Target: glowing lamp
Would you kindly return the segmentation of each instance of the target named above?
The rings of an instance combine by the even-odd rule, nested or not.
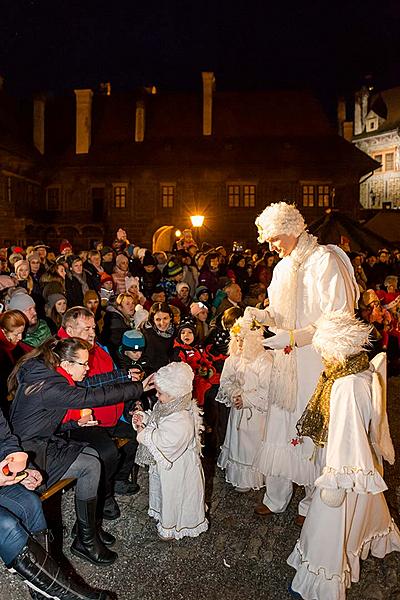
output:
[[[202,226],[204,222],[204,216],[202,215],[194,215],[190,217],[191,222],[193,227],[197,228],[202,227]]]

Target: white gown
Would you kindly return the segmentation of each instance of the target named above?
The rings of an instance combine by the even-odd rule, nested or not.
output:
[[[313,348],[311,343],[295,349],[297,370],[297,397],[295,410],[291,412],[272,404],[268,417],[266,431],[255,458],[253,466],[267,477],[267,490],[263,502],[274,512],[284,511],[291,496],[291,482],[311,487],[320,473],[320,466],[313,459],[314,446],[311,442],[297,443],[297,434],[296,425],[313,393],[323,367],[321,357]],[[324,313],[335,310],[346,310],[353,313],[355,297],[350,273],[332,248],[325,246],[316,246],[315,250],[307,257],[299,270],[296,290],[291,291],[297,296],[296,329],[301,329],[314,324]],[[282,297],[287,291],[282,288],[282,279],[285,269],[289,268],[289,257],[282,259],[275,267],[272,280],[268,290],[270,305],[266,310],[271,318],[279,322],[283,308]],[[283,485],[281,498],[274,499],[268,491],[272,481],[278,486]],[[300,510],[301,514],[306,514],[306,510]],[[285,387],[286,381],[280,383]],[[278,478],[282,479],[280,484]]]
[[[149,467],[149,516],[156,518],[158,533],[164,537],[180,539],[186,536],[195,537],[208,529],[208,522],[205,516],[204,483],[204,476],[195,437],[194,417],[191,410],[183,410],[161,418],[159,424],[145,427],[137,436],[138,442],[146,446],[157,463]]]
[[[222,402],[231,407],[225,439],[218,460],[218,466],[225,470],[226,481],[239,488],[246,488],[259,489],[265,485],[265,477],[252,466],[257,448],[263,437],[266,424],[266,413],[258,411],[254,406],[266,406],[268,399],[268,393],[272,362],[271,352],[264,352],[254,361],[245,360],[242,355],[230,356],[225,362],[221,378],[220,387],[216,400]],[[243,402],[243,409],[236,409],[232,403],[232,398],[235,393],[241,395]]]
[[[332,388],[330,404],[330,421],[327,445],[322,452],[325,465],[322,474],[315,483],[316,489],[299,539],[287,562],[297,570],[291,588],[300,594],[304,600],[345,600],[347,587],[359,580],[360,567],[359,560],[367,557],[368,553],[380,558],[395,550],[400,551],[400,539],[399,532],[390,515],[383,493],[387,487],[381,475],[381,465],[372,449],[373,445],[368,435],[371,426],[372,402],[371,386],[372,374],[371,369],[358,374],[346,376],[335,381]],[[346,490],[345,501],[338,507],[330,507],[321,501],[320,488]]]

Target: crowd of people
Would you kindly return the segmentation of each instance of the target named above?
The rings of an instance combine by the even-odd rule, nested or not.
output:
[[[224,471],[226,479],[239,493],[264,488],[264,498],[254,511],[262,519],[287,510],[294,483],[306,487],[297,520],[303,531],[288,561],[296,570],[291,592],[307,600],[345,599],[346,588],[359,577],[358,559],[370,551],[378,557],[400,548],[400,536],[385,504],[382,459],[394,460],[378,372],[385,355],[391,373],[398,373],[400,361],[400,250],[382,248],[375,255],[322,245],[308,232],[301,214],[291,204],[279,203],[268,206],[256,221],[260,241],[255,253],[235,243],[233,249],[196,244],[188,229],[168,253],[135,246],[121,227],[111,247],[97,241],[91,250],[72,247],[68,240],[62,240],[56,253],[41,240],[26,249],[16,246],[0,249],[0,558],[26,581],[34,597],[110,599],[109,592],[98,591],[62,571],[50,554],[46,524],[37,494],[62,479],[75,478],[75,522],[71,552],[95,565],[111,565],[119,556],[110,547],[117,541],[102,525],[121,516],[118,495],[135,495],[139,490],[137,476],[140,467],[149,469],[149,515],[155,519],[159,538],[164,541],[197,536],[208,529],[201,458],[203,445]],[[336,547],[329,554],[327,534],[333,531]],[[351,527],[344,515],[353,514]],[[372,440],[371,423],[377,427]],[[16,504],[26,507],[22,515]],[[346,398],[345,407],[336,398]]]

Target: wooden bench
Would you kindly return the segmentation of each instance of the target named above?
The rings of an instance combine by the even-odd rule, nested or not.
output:
[[[65,478],[67,479],[62,479],[58,481],[51,486],[42,493],[40,497],[41,501],[43,502],[56,494],[61,491],[62,492],[77,480],[74,478]],[[113,438],[113,439],[118,450],[119,449],[126,445],[130,440],[129,438]]]

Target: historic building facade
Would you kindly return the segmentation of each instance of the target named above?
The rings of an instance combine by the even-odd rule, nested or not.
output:
[[[15,171],[4,168],[1,154],[0,210],[6,205],[13,214],[16,229],[0,226],[0,244],[10,239],[28,243],[40,238],[53,245],[63,236],[81,248],[100,237],[110,242],[119,226],[126,228],[130,241],[150,247],[157,231],[166,225],[181,229],[190,225],[190,215],[202,214],[205,218],[200,237],[212,243],[231,243],[234,238],[254,246],[256,235],[253,219],[269,203],[282,200],[295,201],[309,223],[329,208],[335,208],[353,217],[358,215],[359,180],[377,166],[374,161],[333,131],[317,100],[307,92],[280,91],[258,92],[216,92],[214,74],[203,72],[203,93],[159,93],[154,87],[137,93],[114,93],[108,87],[99,94],[89,90],[78,90],[62,98],[38,97],[34,99],[30,159],[23,167],[16,158]],[[9,189],[9,176],[24,182],[23,189]]]
[[[400,87],[393,88],[379,93],[371,93],[365,86],[356,95],[355,101],[354,130],[353,143],[361,150],[369,155],[381,165],[360,186],[360,202],[365,209],[376,209],[387,208],[400,209],[400,137],[399,133],[400,121]]]

